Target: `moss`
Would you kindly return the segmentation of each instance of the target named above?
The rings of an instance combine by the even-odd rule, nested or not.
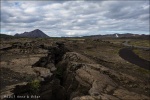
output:
[[[139,56],[139,57],[148,61],[150,61],[150,52],[148,51],[146,51],[138,49],[134,49],[133,52]]]
[[[30,93],[35,94],[37,94],[39,92],[40,88],[40,81],[38,80],[34,80],[30,82],[29,85],[30,89]]]
[[[149,74],[150,76],[150,71],[145,69],[140,68],[136,69],[139,70],[137,71],[143,74]]]
[[[150,41],[148,40],[132,40],[132,42],[131,40],[129,44],[133,45],[134,46],[140,46],[149,47],[150,45]]]

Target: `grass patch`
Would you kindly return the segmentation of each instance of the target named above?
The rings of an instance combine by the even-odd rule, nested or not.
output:
[[[148,51],[138,49],[134,49],[133,52],[139,56],[141,58],[145,60],[150,61],[150,52]]]
[[[137,71],[143,74],[149,74],[150,76],[150,71],[145,69],[139,68],[138,67]]]
[[[108,41],[114,44],[120,45],[127,40],[125,39],[105,39],[105,41]]]
[[[131,40],[129,44],[135,46],[141,46],[146,47],[150,47],[150,40]]]
[[[39,93],[40,87],[40,81],[38,80],[34,80],[30,82],[29,83],[30,91],[32,94],[36,94]]]

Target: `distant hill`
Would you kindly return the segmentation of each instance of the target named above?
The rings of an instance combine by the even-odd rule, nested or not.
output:
[[[18,37],[23,37],[36,38],[48,38],[49,36],[45,34],[45,33],[38,29],[36,29],[30,32],[25,32],[21,34],[16,34],[13,36]]]
[[[4,34],[0,34],[0,38],[13,38],[13,36]]]
[[[129,33],[119,34],[120,33],[115,33],[113,34],[99,35],[83,36],[89,38],[143,38],[148,39],[150,36],[150,35],[141,34],[143,35]]]

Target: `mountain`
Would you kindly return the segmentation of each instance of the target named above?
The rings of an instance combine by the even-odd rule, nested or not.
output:
[[[18,37],[23,37],[36,38],[48,38],[49,36],[45,34],[45,33],[38,29],[36,29],[30,32],[25,32],[21,34],[16,34],[13,36]]]
[[[145,38],[145,39],[149,38],[150,35],[141,34],[143,35],[129,33],[119,34],[120,33],[115,33],[113,34],[99,35],[83,36],[89,38]]]

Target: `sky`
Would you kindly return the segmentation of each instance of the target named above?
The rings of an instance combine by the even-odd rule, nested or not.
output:
[[[150,15],[149,14],[150,5],[149,4],[149,0],[128,0],[124,1],[122,0],[88,1],[79,0],[75,1],[46,1],[48,0],[42,1],[31,1],[27,0],[27,1],[20,0],[14,1],[16,0],[2,0],[1,3],[1,33],[12,35],[19,33],[28,32],[37,29],[39,29],[48,35],[52,37],[77,36],[93,35],[102,34],[126,33],[143,34],[149,34],[149,19]]]

